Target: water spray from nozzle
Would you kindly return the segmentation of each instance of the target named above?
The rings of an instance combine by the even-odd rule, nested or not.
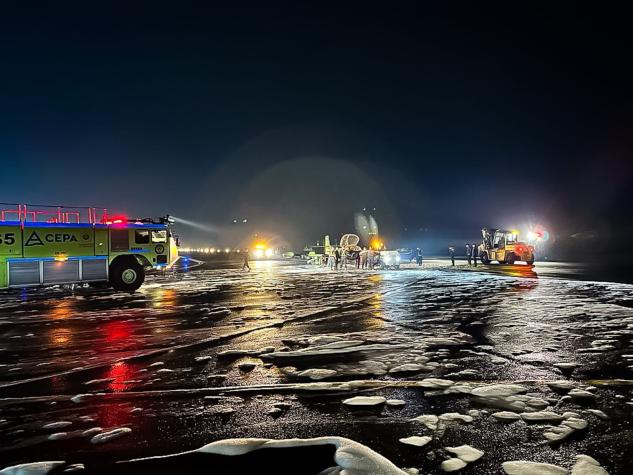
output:
[[[212,233],[216,233],[220,231],[217,227],[207,224],[200,223],[175,216],[171,215],[170,217],[178,224],[182,224],[188,226],[207,232]]]

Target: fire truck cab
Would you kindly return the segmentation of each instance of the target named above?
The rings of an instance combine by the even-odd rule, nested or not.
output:
[[[168,216],[155,220],[150,219],[130,220],[121,216],[109,216],[106,209],[55,207],[47,206],[35,208],[30,205],[19,204],[6,209],[0,209],[0,288],[20,288],[34,286],[87,283],[97,286],[110,286],[119,291],[134,291],[143,284],[147,268],[162,269],[171,267],[178,259],[177,239],[170,228],[171,220]]]
[[[507,264],[512,265],[517,261],[524,261],[529,265],[534,264],[534,248],[528,244],[518,241],[518,231],[495,229],[482,228],[483,243],[478,246],[478,254],[481,260],[484,264],[488,264],[492,261],[496,261],[500,264]]]

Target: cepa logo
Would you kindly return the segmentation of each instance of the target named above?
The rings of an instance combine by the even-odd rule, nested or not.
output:
[[[48,243],[58,243],[77,242],[76,236],[66,233],[49,233],[44,235],[44,240]],[[24,245],[26,247],[45,245],[42,239],[34,230],[29,236],[26,241]]]
[[[26,247],[34,246],[39,245],[44,245],[41,239],[38,234],[34,231],[30,235],[27,239],[24,245]]]

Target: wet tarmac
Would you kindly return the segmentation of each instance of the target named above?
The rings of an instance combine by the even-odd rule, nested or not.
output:
[[[326,446],[265,449],[237,457],[197,452],[167,459],[120,462],[193,450],[217,440],[242,437],[276,439],[342,436],[363,444],[401,468],[416,468],[422,473],[442,473],[442,462],[456,456],[445,448],[468,445],[485,452],[478,460],[467,463],[460,473],[497,474],[505,461],[544,462],[571,469],[579,454],[590,455],[611,474],[633,471],[632,391],[633,355],[633,285],[598,281],[580,265],[546,263],[529,266],[451,266],[447,260],[429,260],[420,268],[413,266],[391,271],[328,270],[292,262],[256,261],[250,274],[206,264],[163,276],[152,276],[135,295],[104,290],[58,288],[0,292],[0,466],[45,460],[66,461],[53,471],[57,474],[76,463],[95,473],[199,472],[201,467],[214,467],[214,473],[240,473],[255,465],[259,473],[316,473],[334,465],[334,449]],[[432,437],[423,447],[399,441],[414,436]],[[372,396],[371,405],[343,401],[357,396]],[[419,415],[439,416],[435,425]]]

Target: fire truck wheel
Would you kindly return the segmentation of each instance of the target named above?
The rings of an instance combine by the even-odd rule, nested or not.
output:
[[[488,254],[484,252],[480,256],[480,258],[483,264],[488,264],[490,263],[490,259],[488,258]]]
[[[534,257],[531,257],[533,258],[525,262],[530,266],[534,264]]]
[[[510,265],[514,265],[515,261],[515,257],[513,253],[509,253],[506,257],[506,261],[505,259],[506,264]]]
[[[144,281],[145,273],[143,268],[133,257],[131,258],[118,259],[111,265],[110,272],[110,282],[115,290],[132,292],[138,289]]]

